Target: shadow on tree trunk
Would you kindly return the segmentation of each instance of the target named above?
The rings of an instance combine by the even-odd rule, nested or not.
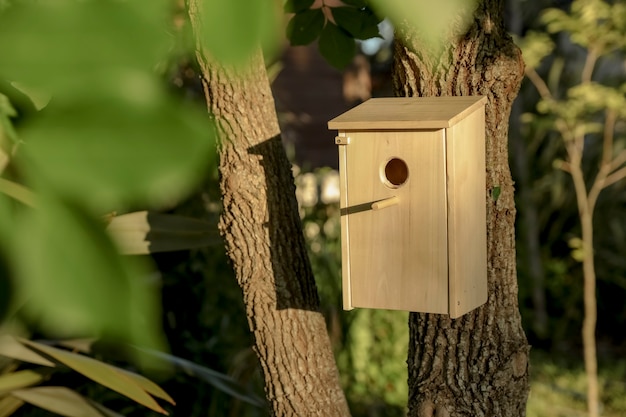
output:
[[[293,179],[289,181],[277,172],[281,170],[292,169],[284,151],[280,134],[247,149],[250,154],[260,156],[259,161],[265,173],[266,186],[268,190],[276,190],[267,192],[267,202],[268,220],[264,225],[268,232],[272,271],[275,278],[276,306],[277,310],[293,309],[319,312],[319,299],[310,264],[306,259],[294,258],[292,263],[284,262],[287,254],[283,252],[284,242],[288,241],[297,246],[297,253],[307,253],[300,220],[292,214],[299,211],[294,197],[295,189]],[[284,279],[293,275],[293,271],[307,271],[298,279]],[[285,233],[296,235],[286,238]]]

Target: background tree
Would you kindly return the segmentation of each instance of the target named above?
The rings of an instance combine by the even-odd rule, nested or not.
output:
[[[524,415],[529,388],[528,375],[528,345],[522,328],[517,299],[516,264],[514,230],[515,212],[512,181],[509,169],[507,139],[509,114],[522,80],[524,66],[521,54],[504,27],[503,2],[485,0],[478,2],[474,9],[465,9],[466,15],[456,15],[456,23],[434,43],[426,42],[421,32],[407,22],[400,26],[403,42],[397,44],[395,51],[394,86],[396,94],[404,96],[463,95],[482,95],[488,98],[486,112],[488,277],[489,297],[486,305],[456,320],[444,316],[412,313],[409,320],[410,335],[408,364],[409,368],[409,415],[422,417],[434,415],[466,416],[485,415]]]
[[[581,238],[569,239],[573,257],[583,264],[584,290],[584,317],[582,330],[585,368],[587,375],[587,399],[589,416],[595,417],[600,413],[596,344],[597,307],[595,258],[594,249],[594,212],[601,191],[626,177],[626,151],[615,145],[617,133],[616,124],[626,116],[626,83],[616,88],[601,83],[592,77],[600,59],[614,57],[616,53],[626,47],[624,35],[626,31],[626,7],[622,4],[611,4],[598,0],[573,1],[570,15],[559,9],[547,9],[541,17],[550,33],[566,32],[573,43],[582,47],[586,53],[577,83],[568,88],[564,98],[557,97],[535,69],[555,45],[548,36],[533,32],[526,36],[524,44],[528,56],[532,58],[526,74],[541,96],[537,109],[553,118],[555,127],[565,146],[566,160],[556,160],[555,165],[572,176],[581,229]],[[593,181],[589,181],[583,162],[586,140],[599,140],[601,136],[601,155]]]
[[[213,37],[203,32],[210,23],[204,20],[217,8],[207,9],[199,1],[191,0],[188,4],[191,21],[197,40],[196,55],[199,63],[208,109],[215,123],[220,145],[219,153],[223,210],[220,227],[239,284],[242,290],[250,329],[254,335],[256,352],[264,374],[266,395],[273,415],[311,416],[315,415],[348,416],[349,412],[339,379],[324,319],[319,310],[319,300],[302,233],[290,164],[283,149],[273,100],[259,44],[255,45],[250,58],[237,67],[218,61],[203,41]]]

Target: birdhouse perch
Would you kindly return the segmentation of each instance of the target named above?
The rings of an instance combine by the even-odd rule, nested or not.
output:
[[[347,310],[357,307],[404,310],[418,312],[446,314],[455,319],[487,301],[486,208],[485,171],[485,97],[431,97],[427,98],[385,98],[371,99],[328,122],[329,128],[338,130],[336,141],[339,149],[341,218],[343,304]]]

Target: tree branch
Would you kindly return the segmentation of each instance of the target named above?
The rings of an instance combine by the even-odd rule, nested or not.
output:
[[[617,118],[617,112],[613,109],[607,109],[606,112],[604,127],[603,142],[602,165],[610,165],[612,157],[614,136],[615,130],[615,126]]]
[[[626,178],[626,167],[624,167],[614,172],[605,179],[603,188],[605,188],[625,178]]]
[[[525,73],[528,78],[533,84],[539,93],[541,97],[545,100],[554,102],[554,99],[549,88],[543,79],[539,75],[534,68],[530,68],[526,67]]]
[[[605,127],[603,145],[603,153],[599,171],[597,175],[588,197],[590,206],[594,207],[600,192],[605,188],[622,179],[626,173],[626,167],[616,171],[626,160],[626,150],[622,150],[615,158],[612,158],[613,146],[614,130],[616,119],[616,112],[612,111],[607,111],[607,119],[605,122]]]
[[[591,47],[588,51],[587,55],[581,75],[581,84],[591,83],[593,71],[594,70],[595,64],[598,58],[595,48]]]
[[[565,172],[572,174],[571,173],[571,166],[569,162],[565,161],[561,161],[557,160],[556,162],[558,163],[558,168]]]
[[[620,152],[611,162],[610,160],[610,168],[609,172],[615,171],[616,170],[622,165],[626,162],[626,149]]]

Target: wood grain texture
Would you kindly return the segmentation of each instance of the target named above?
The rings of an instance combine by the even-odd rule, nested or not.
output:
[[[260,47],[245,66],[234,68],[224,66],[215,61],[203,47],[201,37],[197,36],[197,57],[209,113],[215,124],[220,144],[220,184],[223,200],[223,210],[219,226],[242,293],[250,329],[254,336],[254,348],[263,371],[266,395],[272,416],[323,416],[346,417],[350,414],[340,381],[324,318],[319,311],[319,300],[301,227],[291,166],[282,145],[275,107]],[[188,5],[194,32],[201,33],[202,17],[200,0],[189,0]]]
[[[486,97],[474,96],[472,97],[459,97],[383,98],[377,98],[371,99],[349,111],[329,121],[328,125],[330,129],[347,130],[369,130],[432,129],[449,128],[486,103]]]
[[[444,129],[422,131],[346,132],[351,144],[344,146],[346,155],[346,184],[342,191],[346,198],[342,211],[342,217],[347,226],[348,257],[343,260],[348,264],[352,306],[361,307],[418,311],[448,314],[446,177]],[[393,158],[401,159],[408,167],[408,179],[401,185],[395,186],[385,178],[385,165]],[[395,197],[400,202],[383,210],[373,210],[371,204]]]
[[[450,318],[456,318],[487,302],[487,275],[485,185],[484,109],[482,105],[479,110],[472,113],[453,127],[447,129],[446,154],[447,158],[448,226]]]
[[[333,120],[329,125],[342,125],[347,119],[356,130],[341,131],[339,138],[342,205],[342,236],[344,308],[362,307],[404,310],[417,312],[448,314],[455,319],[487,301],[485,182],[484,97],[446,97],[441,98],[426,98],[370,100]],[[435,106],[438,113],[455,122],[450,128],[433,130],[419,129],[403,130],[371,129],[370,109],[376,108],[379,119],[384,115],[393,120],[408,121],[408,116],[433,115],[423,109],[433,108],[432,103],[445,104],[447,108]],[[423,110],[398,115],[394,110],[407,104],[413,109]]]

